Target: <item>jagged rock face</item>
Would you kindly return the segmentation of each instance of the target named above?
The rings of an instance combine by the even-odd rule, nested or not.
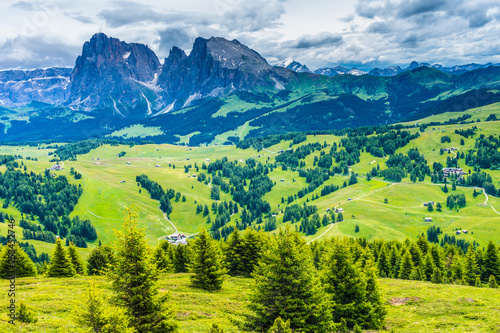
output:
[[[138,87],[138,82],[152,82],[160,69],[160,63],[155,53],[145,45],[132,43],[128,44],[117,39],[108,37],[104,34],[100,33],[94,35],[89,42],[84,43],[82,55],[77,58],[75,66],[71,76],[71,94],[69,100],[70,105],[79,108],[94,108],[107,105],[114,104],[116,110],[116,104],[129,105],[137,104],[144,97]]]
[[[185,106],[195,99],[212,95],[217,95],[234,90],[241,90],[252,89],[259,86],[275,87],[281,89],[294,74],[290,70],[274,68],[268,64],[266,60],[254,51],[235,40],[229,41],[223,38],[213,37],[209,39],[197,38],[190,55],[186,57],[184,52],[176,48],[172,50],[163,67],[162,72],[158,80],[158,84],[164,91],[167,103],[177,102]]]
[[[11,107],[18,107],[28,104],[33,101],[37,101],[54,104],[61,104],[69,97],[69,87],[71,68],[51,68],[47,69],[40,69],[28,71],[16,70],[0,71],[0,105]]]

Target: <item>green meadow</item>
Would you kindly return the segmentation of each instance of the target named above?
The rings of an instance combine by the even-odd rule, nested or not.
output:
[[[384,332],[398,332],[402,333],[419,332],[497,332],[500,325],[500,317],[497,312],[500,307],[500,293],[496,290],[456,285],[439,285],[426,282],[390,279],[379,279],[381,293],[388,311]],[[245,332],[241,327],[249,311],[247,306],[254,279],[229,277],[223,284],[222,291],[210,292],[190,287],[189,274],[162,275],[158,285],[160,292],[167,292],[170,297],[170,303],[174,308],[181,333],[195,333],[208,332],[212,323],[216,323],[227,332]],[[8,325],[5,311],[0,316],[0,332],[45,332],[60,333],[85,331],[75,323],[75,309],[84,308],[90,277],[62,278],[54,278],[38,277],[17,279],[16,303],[24,302],[39,320],[36,324],[17,324],[15,329]],[[111,296],[109,283],[104,277],[94,277],[95,284],[107,298]],[[8,289],[6,280],[0,280],[0,286],[4,291]]]
[[[194,147],[164,144],[102,146],[84,155],[78,155],[77,161],[64,161],[64,169],[54,173],[67,176],[70,181],[83,187],[83,194],[71,215],[91,220],[96,227],[99,241],[108,245],[115,239],[114,230],[121,227],[124,209],[136,205],[139,209],[139,226],[143,228],[151,245],[156,245],[161,237],[174,233],[195,234],[203,228],[209,229],[206,217],[196,213],[196,204],[212,206],[209,186],[197,181],[195,175],[204,172],[201,166],[224,157],[242,164],[250,157],[264,164],[273,162],[279,151],[315,142],[328,146],[309,155],[303,160],[308,168],[314,167],[314,158],[329,152],[332,144],[340,142],[341,137],[330,135],[309,135],[306,141],[296,145],[286,140],[260,151],[251,148],[244,150],[231,146],[214,145],[202,147]],[[395,239],[414,238],[427,230],[430,225],[438,226],[447,234],[454,235],[457,229],[470,231],[455,237],[477,242],[483,247],[490,239],[500,244],[500,199],[482,194],[475,198],[471,195],[474,189],[458,187],[455,193],[466,195],[467,206],[456,211],[446,208],[446,198],[452,191],[447,194],[441,190],[441,185],[432,184],[428,176],[424,182],[412,183],[408,177],[397,184],[376,178],[368,180],[363,176],[374,167],[385,168],[386,158],[375,157],[363,151],[359,163],[350,166],[350,170],[359,174],[357,184],[342,188],[343,183],[348,181],[349,176],[335,175],[313,192],[295,201],[299,205],[308,204],[316,205],[321,216],[329,209],[337,207],[344,209],[344,221],[319,228],[316,234],[305,237],[307,241],[317,239],[344,235],[371,239]],[[459,152],[466,152],[474,149],[475,140],[480,134],[497,135],[500,131],[500,121],[487,122],[483,121],[491,114],[500,114],[500,103],[462,112],[438,115],[424,119],[419,122],[442,121],[465,114],[472,114],[474,119],[481,119],[480,123],[430,126],[416,139],[396,152],[405,154],[410,148],[418,148],[431,166],[435,162],[446,163],[446,158],[454,153],[440,154],[440,148],[457,147]],[[279,167],[268,174],[276,186],[262,198],[270,203],[279,226],[284,226],[283,215],[286,204],[281,202],[308,185],[297,171],[290,170],[284,171]],[[169,222],[158,208],[159,203],[151,199],[146,190],[138,186],[134,178],[142,173],[166,189],[171,188],[185,196],[186,201],[172,201],[173,209]],[[23,159],[28,171],[40,173],[54,164],[48,154],[54,151],[43,145],[39,147],[17,146],[0,146],[0,154],[15,154],[38,159],[38,161]],[[476,125],[478,129],[475,136],[464,140],[464,145],[459,144],[462,137],[455,133],[455,129],[465,129]],[[323,186],[331,184],[341,186],[339,190],[312,201],[320,193]],[[440,202],[443,207],[442,212],[428,212],[423,203],[429,201]],[[30,241],[38,251],[51,253],[54,245],[36,241]],[[484,170],[493,177],[495,185],[499,186],[500,170]],[[5,212],[19,219],[21,213],[11,205]],[[75,180],[70,174],[71,167],[83,175],[81,180]],[[98,241],[89,244],[89,248],[80,250],[85,258]],[[440,138],[445,135],[451,137],[451,143],[441,143]],[[221,192],[221,201],[233,199],[229,194]],[[470,168],[460,159],[460,165],[467,174]],[[236,213],[231,219],[232,224],[241,217]],[[6,235],[6,225],[0,225],[0,232]],[[139,135],[140,129],[134,128],[130,135]],[[22,242],[22,231],[19,227],[17,237]],[[185,165],[191,166],[189,173],[185,173]],[[410,128],[411,132],[419,131],[418,127]],[[430,217],[433,222],[425,222],[425,217]],[[117,157],[121,151],[127,153],[122,157]],[[360,232],[354,232],[357,224]]]

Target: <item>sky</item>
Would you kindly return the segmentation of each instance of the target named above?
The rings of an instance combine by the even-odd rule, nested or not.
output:
[[[147,0],[136,1],[94,0],[79,1],[73,0],[15,1],[2,0],[0,6],[0,69],[30,69],[56,66],[73,67],[77,56],[81,53],[83,43],[91,38],[94,33],[101,32],[128,42],[144,43],[154,50],[160,59],[166,57],[173,46],[177,46],[189,53],[195,38],[216,36],[237,40],[258,52],[272,65],[292,59],[307,65],[311,69],[341,65],[367,70],[377,67],[382,68],[395,65],[407,67],[412,60],[448,66],[472,63],[500,63],[500,2],[496,0],[361,0],[357,1],[341,0]]]

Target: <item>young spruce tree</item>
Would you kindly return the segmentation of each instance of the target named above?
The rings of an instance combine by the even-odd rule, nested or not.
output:
[[[254,284],[250,298],[249,308],[253,313],[249,318],[248,324],[252,329],[260,332],[269,330],[273,325],[278,317],[290,322],[290,328],[302,332],[328,332],[331,325],[331,313],[329,309],[329,303],[319,280],[308,251],[304,242],[297,233],[291,231],[288,226],[285,231],[280,230],[276,238],[272,238],[264,245],[260,259],[254,273]]]
[[[167,294],[159,295],[157,284],[158,274],[150,246],[147,243],[144,232],[137,227],[137,210],[134,206],[127,210],[124,220],[123,231],[115,231],[117,238],[115,245],[116,258],[113,268],[108,271],[108,276],[112,283],[112,288],[116,294],[115,299],[118,304],[125,307],[127,315],[131,318],[130,325],[140,333],[155,333],[176,332],[177,326],[173,319],[175,315],[173,308],[166,307]]]
[[[71,242],[67,250],[68,250],[68,255],[74,267],[77,274],[84,275],[86,274],[86,268],[79,254],[77,253],[76,248],[72,242]]]
[[[50,277],[72,277],[76,275],[76,271],[69,256],[62,246],[62,242],[60,238],[56,238],[56,244],[54,252],[51,258],[50,265],[46,274]]]
[[[191,282],[194,287],[201,288],[207,290],[221,290],[224,279],[224,276],[227,272],[224,266],[219,246],[215,240],[211,238],[207,231],[203,230],[192,243],[193,252],[192,260],[188,265],[189,271],[194,274],[191,277]]]
[[[12,248],[9,244],[8,246],[3,246],[3,249],[0,249],[0,278],[6,279],[10,279],[12,274],[11,260],[12,256],[16,258],[15,264],[16,277],[27,277],[36,275],[36,269],[35,265],[29,257],[19,245],[16,242]]]

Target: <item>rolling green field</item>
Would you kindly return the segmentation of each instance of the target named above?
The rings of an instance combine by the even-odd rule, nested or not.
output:
[[[438,285],[425,282],[390,279],[379,279],[382,295],[388,311],[384,332],[497,332],[500,325],[500,317],[497,312],[500,307],[500,293],[496,290],[455,285]],[[216,323],[227,332],[243,332],[240,325],[246,319],[248,298],[254,279],[244,278],[229,278],[224,282],[222,290],[218,292],[209,292],[190,287],[189,274],[163,275],[159,282],[160,291],[169,293],[171,302],[176,312],[176,320],[179,324],[179,332],[188,333],[208,332],[212,323]],[[89,277],[68,278],[23,278],[18,280],[16,301],[25,303],[34,313],[38,320],[37,324],[17,324],[15,332],[85,332],[75,323],[74,309],[83,307],[86,299]],[[102,277],[95,277],[96,286],[110,297],[109,282]],[[0,332],[13,332],[7,321],[5,311],[0,317]],[[0,287],[7,291],[7,281],[1,280]]]
[[[83,193],[71,216],[78,215],[83,218],[91,220],[96,227],[99,241],[108,245],[115,239],[114,230],[121,227],[124,209],[134,205],[139,207],[139,224],[145,231],[151,245],[156,245],[161,237],[174,233],[195,234],[203,228],[209,228],[205,217],[195,212],[197,203],[211,207],[210,186],[197,181],[195,174],[203,172],[201,165],[226,157],[243,165],[248,158],[254,158],[263,164],[272,163],[279,150],[287,150],[291,145],[291,141],[283,141],[278,144],[259,151],[252,148],[244,150],[231,146],[221,146],[193,147],[162,144],[137,145],[132,147],[104,145],[84,155],[78,155],[77,161],[63,161],[64,170],[54,172],[58,175],[66,175],[71,182],[83,185]],[[445,208],[447,195],[427,177],[424,182],[412,183],[408,177],[397,184],[376,178],[367,181],[364,175],[378,165],[384,170],[386,158],[375,157],[365,151],[357,164],[350,166],[350,170],[359,174],[358,183],[311,201],[312,196],[320,195],[322,186],[332,184],[341,186],[350,177],[337,174],[313,192],[294,202],[300,205],[306,203],[316,205],[321,216],[330,208],[340,207],[344,209],[344,221],[319,228],[316,234],[305,237],[308,242],[318,238],[344,235],[374,239],[403,239],[407,237],[414,239],[431,225],[439,226],[445,234],[454,235],[456,229],[464,229],[470,232],[456,237],[478,242],[483,247],[490,239],[500,244],[500,199],[482,194],[474,198],[472,194],[473,189],[458,187],[455,193],[466,195],[467,206],[457,211]],[[419,122],[441,121],[467,113],[482,122],[462,125],[430,126],[419,137],[396,152],[405,154],[410,148],[418,148],[431,166],[433,162],[446,163],[446,158],[454,153],[440,155],[439,148],[456,147],[460,153],[474,149],[475,139],[479,134],[496,135],[500,132],[500,121],[484,122],[491,113],[500,113],[500,103],[463,112],[434,116]],[[268,174],[276,186],[262,198],[270,203],[273,212],[276,216],[279,227],[288,223],[282,223],[285,204],[280,201],[307,186],[304,178],[299,177],[298,171],[284,171],[279,167]],[[185,196],[187,201],[172,201],[173,209],[169,221],[158,208],[160,203],[151,199],[147,191],[136,184],[135,177],[141,174],[145,174],[166,189],[171,188]],[[43,146],[37,147],[0,146],[0,154],[17,154],[39,160],[23,160],[29,171],[40,173],[53,165],[48,154],[54,151]],[[328,153],[333,143],[339,143],[341,138],[333,135],[309,135],[307,140],[292,147],[318,142],[329,146],[308,156],[303,160],[308,168],[313,167],[315,156],[319,157],[322,152]],[[455,133],[455,129],[463,129],[477,126],[478,130],[474,138],[464,139],[465,145],[460,145],[461,136]],[[423,203],[428,201],[440,202],[444,207],[442,212],[429,213]],[[54,245],[36,241],[31,241],[38,251],[51,253]],[[500,180],[500,170],[484,170],[491,175],[497,188]],[[5,211],[19,220],[20,212],[11,206]],[[82,179],[76,181],[70,174],[71,167],[83,175]],[[85,249],[81,249],[81,253],[85,258],[98,240]],[[439,138],[444,135],[451,137],[451,143],[441,143]],[[221,201],[233,200],[229,194],[221,192]],[[471,169],[460,160],[461,166],[466,173]],[[230,223],[240,220],[239,214],[234,214]],[[5,235],[7,226],[0,224],[0,232]],[[185,173],[184,165],[191,165],[190,173]],[[18,229],[18,239],[22,241],[22,230]],[[432,218],[432,222],[423,222],[426,217]],[[411,132],[419,131],[418,127],[410,128]],[[123,157],[116,156],[122,151],[126,153]],[[356,224],[360,229],[359,233],[354,232]]]

